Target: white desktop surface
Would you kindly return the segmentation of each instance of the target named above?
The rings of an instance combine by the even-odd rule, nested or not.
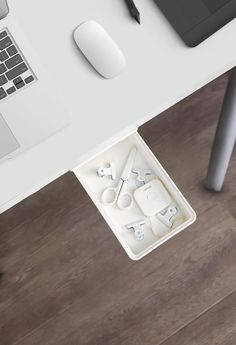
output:
[[[45,67],[50,70],[55,81],[59,84],[64,101],[71,115],[71,126],[15,158],[0,164],[0,212],[9,206],[15,198],[19,199],[37,186],[43,186],[61,174],[72,168],[80,161],[88,157],[108,141],[112,141],[139,126],[223,73],[236,65],[236,50],[235,46],[236,20],[231,22],[198,47],[192,49],[185,46],[158,9],[153,0],[135,0],[142,16],[140,26],[130,17],[124,0],[42,0],[38,1],[26,0],[8,0],[11,12],[17,19],[29,41],[40,57]],[[122,49],[127,59],[127,68],[120,76],[111,80],[105,80],[92,69],[76,48],[72,38],[73,31],[78,24],[89,19],[95,20],[102,24]]]

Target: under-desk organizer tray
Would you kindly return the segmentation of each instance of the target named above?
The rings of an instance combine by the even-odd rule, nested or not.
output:
[[[195,213],[189,204],[146,144],[137,132],[135,132],[78,166],[73,171],[84,187],[128,255],[132,260],[138,260],[190,225],[195,221],[196,217]],[[120,206],[117,200],[113,205],[109,205],[108,195],[103,193],[106,189],[112,187],[116,188],[121,181],[122,174],[129,155],[136,157],[131,157],[132,163],[132,169],[125,187],[120,193],[128,193],[127,200],[119,199],[125,204]],[[101,176],[106,173],[113,173],[113,176]],[[122,209],[122,206],[127,207],[127,209]],[[132,150],[137,152],[131,154]],[[104,171],[103,167],[108,170]]]

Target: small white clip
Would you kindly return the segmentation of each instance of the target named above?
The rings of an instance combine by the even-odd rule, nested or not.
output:
[[[131,171],[138,176],[136,178],[137,186],[140,187],[146,183],[146,176],[152,175],[150,171],[140,170],[133,170]]]
[[[138,221],[137,221],[133,223],[127,224],[126,227],[128,229],[132,229],[134,231],[134,235],[137,240],[139,240],[139,241],[144,239],[144,232],[142,228],[143,225],[145,225],[145,221],[144,220],[140,220]]]
[[[173,225],[174,215],[175,217],[178,212],[178,208],[174,206],[169,206],[165,211],[157,214],[157,218],[165,225],[169,228],[171,228]]]
[[[116,180],[116,168],[114,163],[112,162],[110,162],[108,167],[101,167],[97,170],[97,174],[99,177],[110,176],[114,180]]]

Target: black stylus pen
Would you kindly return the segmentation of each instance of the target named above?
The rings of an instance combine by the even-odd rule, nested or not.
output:
[[[136,20],[140,25],[140,14],[133,0],[125,0],[129,9],[131,16],[136,19]]]

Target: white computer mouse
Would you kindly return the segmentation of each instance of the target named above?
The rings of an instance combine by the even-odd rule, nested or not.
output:
[[[105,78],[114,78],[122,72],[126,65],[126,60],[123,53],[118,46],[113,40],[103,27],[95,21],[91,20],[85,22],[81,24],[75,29],[74,34],[74,39],[77,45],[87,59],[96,70]]]

